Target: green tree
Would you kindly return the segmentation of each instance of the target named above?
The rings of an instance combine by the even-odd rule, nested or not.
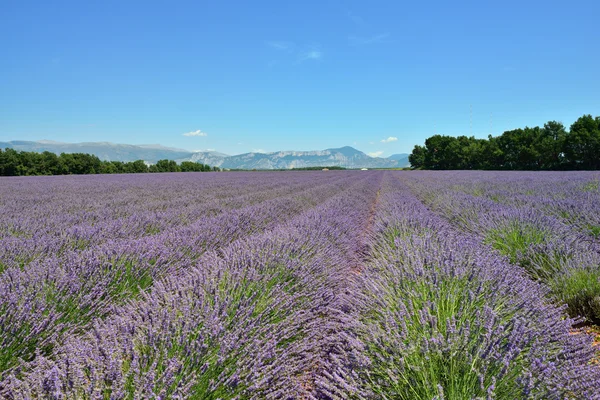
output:
[[[456,153],[459,148],[458,139],[450,136],[435,135],[425,140],[425,146],[426,150],[424,158],[424,166],[428,169],[444,170],[451,169],[456,169],[460,163],[461,155]]]
[[[126,163],[124,169],[127,173],[144,173],[149,172],[149,168],[143,160],[137,160],[135,161]]]
[[[427,150],[425,147],[419,145],[415,145],[413,150],[412,152],[409,156],[409,161],[413,169],[420,169],[425,168],[425,154]]]
[[[93,174],[97,173],[100,169],[101,161],[97,156],[84,153],[62,153],[59,157],[63,160],[65,165],[67,169],[67,173],[74,174]]]
[[[104,174],[114,174],[118,173],[118,170],[115,164],[111,162],[107,161],[106,162],[102,162],[100,168],[99,173]]]
[[[563,169],[566,162],[563,149],[567,135],[567,131],[562,123],[554,121],[548,121],[544,126],[535,144],[536,150],[539,155],[539,168],[545,170],[552,170]]]
[[[4,152],[0,152],[0,171],[1,175],[6,176],[13,176],[17,175],[17,168],[20,163],[20,158],[18,152],[15,150],[10,148],[6,148]]]
[[[48,151],[44,151],[41,155],[41,165],[39,169],[39,174],[50,175],[57,175],[64,174],[64,164],[61,163],[58,156],[54,153]]]
[[[205,166],[201,163],[194,162],[190,161],[183,161],[180,166],[180,170],[183,172],[200,172],[204,170]]]
[[[565,157],[571,168],[580,169],[600,169],[600,117],[593,118],[591,115],[584,115],[571,125],[570,131],[565,140],[564,149]]]
[[[164,159],[165,160],[159,160],[153,167],[155,168],[151,168],[150,172],[178,172],[181,170],[180,169],[176,162],[172,160],[168,160]]]

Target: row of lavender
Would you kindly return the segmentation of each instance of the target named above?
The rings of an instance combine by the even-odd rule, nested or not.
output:
[[[212,217],[282,196],[295,194],[307,188],[307,182],[296,174],[289,177],[269,177],[265,179],[247,179],[242,174],[232,173],[224,176],[216,174],[207,174],[206,178],[200,178],[194,174],[166,174],[156,178],[151,175],[125,175],[108,179],[104,176],[79,176],[63,177],[60,183],[46,177],[22,179],[16,178],[4,178],[4,190],[0,191],[0,205],[3,215],[0,225],[0,238],[16,252],[11,258],[2,260],[7,268],[11,263],[24,263],[42,253],[77,249],[117,239],[130,240],[162,233],[203,222],[206,217]],[[322,176],[313,178],[316,186],[334,181],[340,177]],[[19,253],[19,249],[26,249],[27,253]]]
[[[430,211],[402,182],[407,182],[415,188],[439,190],[439,186],[428,180],[428,174],[402,174],[382,198],[375,224],[371,257],[364,274],[364,291],[370,298],[362,314],[360,335],[371,363],[359,381],[368,397],[408,399],[600,399],[600,368],[592,363],[595,356],[591,337],[572,328],[577,321],[566,317],[562,305],[548,302],[549,294],[546,286],[530,279],[526,271],[490,249],[478,236],[452,225],[448,220]],[[448,177],[433,175],[429,178],[448,182]]]
[[[450,172],[435,174],[421,172],[405,176],[407,184],[434,210],[460,229],[466,231],[508,258],[510,262],[522,266],[531,278],[548,286],[556,302],[568,304],[568,313],[573,317],[580,316],[592,323],[600,324],[600,191],[599,186],[600,174],[594,172],[582,173],[514,173]]]
[[[19,227],[4,235],[0,263],[7,266],[0,277],[0,337],[4,362],[0,391],[7,398],[81,398],[85,399],[182,398],[444,399],[491,398],[598,399],[599,368],[589,366],[594,355],[589,336],[573,333],[574,319],[565,318],[563,307],[549,303],[547,287],[530,279],[524,269],[494,253],[482,238],[428,210],[408,188],[433,205],[426,186],[441,187],[434,179],[420,183],[413,174],[384,172],[311,173],[226,175],[228,188],[221,188],[217,181],[195,181],[192,174],[184,179],[135,181],[115,177],[65,184],[59,193],[79,192],[83,199],[62,206],[65,222],[48,222],[41,204],[36,219],[17,225],[18,215],[2,221],[4,226]],[[157,230],[134,229],[120,235],[97,215],[130,216],[139,211],[171,214]],[[103,228],[75,247],[71,234],[52,236],[55,228],[66,229],[73,225],[90,226],[99,223]],[[11,200],[16,193],[37,193],[18,180],[10,181],[12,192],[1,192],[0,205],[16,210],[22,204]],[[131,198],[135,211],[117,210],[118,193]],[[101,199],[96,209],[84,192],[91,191]],[[148,211],[138,197],[141,192],[150,198]],[[245,196],[247,203],[234,202],[236,189]],[[39,233],[53,243],[44,249]],[[194,209],[199,207],[213,210],[204,215]],[[177,194],[194,193],[184,202]],[[55,179],[47,188],[60,187]],[[88,218],[87,209],[98,216]]]
[[[317,204],[260,233],[241,238],[217,249],[205,251],[191,266],[178,269],[157,282],[138,299],[115,306],[108,317],[94,319],[89,325],[91,331],[71,330],[58,339],[56,348],[48,355],[37,354],[33,360],[12,371],[4,383],[4,392],[15,398],[218,398],[253,397],[288,398],[305,397],[323,390],[319,381],[324,371],[332,371],[335,351],[341,353],[349,346],[343,334],[347,316],[341,310],[350,300],[346,298],[349,278],[361,261],[355,256],[365,250],[364,233],[381,178],[379,174],[344,174],[340,182],[345,190],[332,193],[333,183],[300,196],[305,204]],[[306,182],[314,183],[313,176],[304,175]]]
[[[0,345],[0,373],[5,376],[24,361],[31,361],[38,356],[52,355],[56,345],[62,343],[65,336],[87,331],[94,323],[115,313],[115,307],[141,296],[163,277],[191,268],[206,251],[218,249],[238,239],[270,229],[335,195],[352,184],[352,176],[314,176],[309,179],[304,175],[271,176],[268,180],[254,179],[247,183],[246,175],[228,174],[221,186],[214,184],[214,179],[192,174],[182,181],[176,174],[154,178],[130,176],[128,182],[122,177],[93,177],[93,182],[71,178],[3,179],[2,201],[4,226],[13,226],[30,211],[36,218],[28,220],[29,238],[5,229],[0,256]],[[147,233],[143,236],[131,234],[130,226],[119,221],[120,216],[152,212],[152,205],[159,203],[164,198],[162,208],[177,216],[186,210],[169,203],[195,204],[186,215],[190,219],[196,208],[215,209],[220,207],[221,212],[207,215],[187,224],[181,224],[177,218],[167,218],[171,223],[160,232]],[[105,232],[89,236],[84,246],[64,246],[73,242],[73,234],[66,234],[74,225],[78,232]],[[110,229],[96,229],[96,219],[83,214],[79,217],[70,215],[87,209],[107,216],[97,224]],[[231,186],[238,188],[246,202],[232,201],[228,210],[222,203],[236,191]],[[131,204],[114,207],[123,198],[132,198]],[[44,198],[47,191],[55,191],[57,198]],[[143,198],[147,198],[151,209],[144,212]],[[217,200],[204,200],[211,196]]]

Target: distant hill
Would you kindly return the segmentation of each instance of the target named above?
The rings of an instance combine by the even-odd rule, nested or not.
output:
[[[397,167],[402,168],[410,167],[411,166],[408,158],[410,154],[403,153],[399,153],[401,154],[395,154],[388,157],[387,158],[388,160],[392,160],[397,161],[398,165]]]
[[[349,146],[315,151],[283,151],[267,153],[248,153],[232,156],[214,151],[206,152],[195,152],[158,145],[139,145],[117,144],[106,142],[66,143],[43,140],[41,141],[20,141],[0,142],[0,148],[14,148],[15,150],[41,152],[48,151],[55,153],[85,153],[97,155],[101,160],[114,161],[129,161],[142,160],[152,163],[162,159],[166,159],[178,161],[192,161],[228,169],[285,169],[324,166],[338,166],[346,168],[387,168],[404,167],[408,165],[408,154],[402,154],[394,155],[387,158],[371,157],[360,151]]]
[[[41,152],[46,151],[52,152],[58,154],[63,153],[83,153],[92,154],[105,161],[129,161],[142,160],[154,163],[159,160],[163,159],[178,160],[190,159],[194,153],[186,150],[166,147],[157,144],[149,145],[139,145],[117,144],[106,142],[66,143],[42,140],[43,141],[20,141],[0,142],[0,148],[14,148],[15,150]]]
[[[340,148],[335,148],[317,151],[283,151],[268,153],[248,153],[224,157],[218,157],[211,153],[195,153],[191,160],[228,169],[285,169],[322,166],[338,166],[346,168],[392,168],[398,165],[396,161],[383,158],[371,157],[362,152],[351,147],[347,146]]]

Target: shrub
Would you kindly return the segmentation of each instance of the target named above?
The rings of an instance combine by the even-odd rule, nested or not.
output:
[[[573,268],[562,274],[557,275],[549,284],[551,288],[553,296],[559,301],[568,305],[567,309],[570,315],[575,316],[583,316],[595,324],[600,324],[600,269],[596,268],[584,269],[585,268],[577,269]]]

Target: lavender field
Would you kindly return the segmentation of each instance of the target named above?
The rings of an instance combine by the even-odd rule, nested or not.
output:
[[[13,399],[484,399],[600,399],[599,349],[590,331],[600,324],[600,172],[536,172],[319,171],[315,172],[193,173],[0,178],[0,398]]]

